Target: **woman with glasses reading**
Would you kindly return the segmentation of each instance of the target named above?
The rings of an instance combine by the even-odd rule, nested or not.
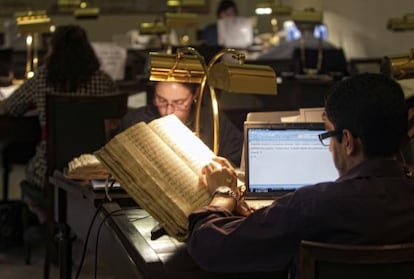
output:
[[[154,96],[153,103],[143,107],[138,108],[125,115],[119,127],[120,132],[139,122],[143,121],[147,123],[157,118],[171,114],[175,114],[178,118],[192,130],[195,131],[195,111],[196,93],[199,86],[196,84],[172,82],[156,82],[154,86]],[[222,113],[220,116],[220,121],[219,125],[220,129],[219,146],[219,155],[226,158],[236,166],[240,164],[242,146],[243,142],[243,136],[240,130]],[[211,113],[206,105],[201,111],[200,136],[201,140],[212,149],[213,145],[213,129]]]

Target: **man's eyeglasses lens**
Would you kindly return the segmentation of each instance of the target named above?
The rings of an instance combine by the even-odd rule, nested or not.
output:
[[[318,135],[320,141],[322,145],[327,146],[331,145],[330,144],[331,138],[335,136],[338,136],[341,131],[335,130],[331,131],[329,131]]]

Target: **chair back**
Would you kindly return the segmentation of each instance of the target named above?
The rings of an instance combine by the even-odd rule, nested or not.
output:
[[[409,278],[414,276],[414,243],[372,246],[331,244],[308,241],[302,241],[300,248],[300,279],[324,279],[333,278],[337,279],[348,278],[357,279],[361,278],[390,279]]]
[[[47,119],[47,149],[48,171],[50,176],[55,169],[62,170],[66,167],[68,162],[72,159],[84,153],[92,153],[104,145],[107,141],[107,132],[105,128],[105,122],[110,119],[117,119],[122,118],[127,111],[127,106],[128,94],[119,94],[117,95],[95,96],[73,96],[51,95],[47,96],[47,111],[46,115]]]
[[[46,114],[47,164],[47,175],[51,176],[55,170],[64,170],[70,160],[84,153],[92,153],[104,145],[107,140],[107,134],[105,122],[110,119],[120,119],[127,111],[128,94],[119,94],[117,95],[93,96],[57,95],[47,95],[46,100]],[[69,249],[69,230],[66,224],[66,192],[61,189],[57,189],[56,193],[53,185],[49,183],[46,186],[47,221],[48,225],[47,234],[47,245],[45,257],[44,274],[45,278],[49,276],[49,269],[54,239],[54,226],[55,214],[60,225],[61,234],[61,238],[66,240],[59,243],[65,249]],[[64,257],[60,259],[62,265],[66,264],[70,265],[71,258]]]

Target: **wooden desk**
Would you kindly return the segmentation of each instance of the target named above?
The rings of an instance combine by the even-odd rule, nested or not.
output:
[[[89,242],[95,243],[97,236],[97,230],[101,222],[105,222],[99,237],[98,262],[99,262],[98,271],[105,267],[112,267],[104,271],[115,278],[174,278],[178,279],[209,278],[287,278],[286,273],[282,272],[274,273],[243,273],[239,274],[229,273],[211,273],[203,271],[198,267],[187,253],[185,245],[168,236],[163,236],[156,240],[150,240],[151,230],[157,223],[146,211],[137,207],[121,206],[117,203],[123,198],[113,195],[113,199],[118,202],[104,202],[100,208],[97,220],[94,224]],[[96,203],[102,195],[101,193],[90,193],[91,189],[84,185],[65,179],[60,172],[56,172],[51,179],[52,184],[67,191],[67,223],[79,238],[83,239],[100,202]]]

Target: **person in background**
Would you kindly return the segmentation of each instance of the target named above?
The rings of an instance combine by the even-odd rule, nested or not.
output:
[[[126,114],[122,120],[118,129],[118,133],[141,121],[148,122],[163,116],[174,114],[193,131],[195,130],[195,111],[196,93],[198,89],[198,85],[189,83],[165,82],[156,82],[154,86],[154,96],[153,103],[147,106],[141,107]],[[224,156],[230,160],[234,166],[239,166],[241,157],[241,153],[243,142],[243,136],[240,130],[228,119],[224,113],[220,113],[219,118],[219,152],[220,156]],[[212,123],[202,105],[200,120],[200,137],[206,145],[212,149],[213,145],[213,136]]]
[[[216,15],[218,20],[219,19],[233,17],[239,16],[238,15],[238,9],[236,4],[231,0],[222,0],[219,4],[217,8]],[[208,45],[218,45],[218,32],[217,23],[215,22],[205,27],[201,34],[200,40]]]
[[[328,144],[340,178],[333,182],[323,182],[301,188],[274,201],[270,206],[252,211],[246,208],[237,186],[234,171],[225,158],[218,158],[203,169],[204,174],[202,178],[212,196],[211,204],[192,213],[189,218],[190,236],[187,243],[188,252],[203,269],[215,272],[267,272],[281,270],[290,270],[293,279],[299,277],[297,266],[301,239],[331,243],[376,245],[414,242],[414,180],[409,172],[395,157],[407,136],[408,118],[406,105],[401,87],[393,80],[381,74],[360,74],[337,83],[326,97],[324,119],[326,132],[318,136],[323,144]],[[217,162],[223,166],[217,168]]]
[[[27,80],[13,93],[4,102],[2,106],[5,113],[14,116],[20,116],[30,111],[34,111],[38,114],[41,130],[41,139],[36,148],[35,156],[28,162],[26,173],[26,180],[37,188],[42,193],[47,182],[46,171],[47,171],[46,148],[46,96],[50,94],[75,95],[102,95],[117,94],[117,88],[115,82],[105,73],[100,70],[100,63],[91,45],[88,40],[85,30],[81,27],[77,25],[66,25],[57,27],[52,37],[44,65],[40,66],[38,70],[33,77]],[[38,208],[35,201],[27,201],[38,216],[40,223],[44,223],[46,218],[43,210]]]

